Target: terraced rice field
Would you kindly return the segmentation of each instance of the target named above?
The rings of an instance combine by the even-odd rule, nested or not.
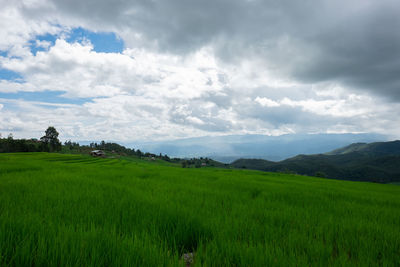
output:
[[[338,266],[349,265],[372,266],[400,266],[400,186],[330,180],[310,177],[253,171],[210,168],[186,169],[163,162],[149,162],[136,159],[105,159],[86,156],[39,153],[21,153],[17,154],[0,154],[0,266],[186,266],[182,254],[194,252],[193,266]]]

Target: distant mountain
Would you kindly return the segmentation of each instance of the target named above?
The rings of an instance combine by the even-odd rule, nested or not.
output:
[[[361,151],[362,150],[369,145],[366,143],[354,143],[347,146],[325,153],[327,155],[338,155],[345,154],[353,152]]]
[[[376,142],[368,144],[369,143],[355,143],[345,147],[334,150],[325,154],[329,155],[339,155],[346,154],[354,152],[358,152],[364,154],[379,156],[380,155],[400,155],[400,141],[393,141],[391,142]]]
[[[172,157],[188,158],[193,157],[208,157],[225,163],[229,163],[240,158],[257,158],[275,161],[282,160],[300,154],[308,154],[325,153],[338,147],[342,147],[355,142],[363,142],[386,141],[386,136],[375,134],[288,134],[279,136],[253,135],[236,135],[209,137],[209,136],[168,141],[153,142],[143,142],[125,143],[124,145],[157,154],[161,153],[166,154]]]
[[[400,181],[400,141],[390,141],[392,142],[356,143],[324,154],[308,155],[300,155],[278,162],[274,162],[256,159],[241,159],[234,162],[231,165],[237,168],[246,168],[266,171],[283,172],[289,172],[307,175],[339,179],[358,181],[366,181],[387,183]]]

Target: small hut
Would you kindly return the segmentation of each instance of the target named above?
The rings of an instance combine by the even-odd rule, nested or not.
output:
[[[105,155],[104,151],[100,150],[94,150],[90,152],[90,155],[96,157],[104,157]]]

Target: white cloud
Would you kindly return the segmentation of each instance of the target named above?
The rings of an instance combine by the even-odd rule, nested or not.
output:
[[[36,40],[36,47],[47,49],[51,46],[51,42],[42,40]]]
[[[66,91],[66,95],[72,97],[85,97],[112,96],[124,93],[132,93],[144,95],[151,97],[180,98],[186,99],[198,97],[207,92],[215,92],[220,91],[224,84],[220,81],[218,68],[207,51],[199,51],[186,57],[180,57],[167,54],[157,54],[143,50],[125,50],[123,54],[115,53],[95,53],[91,44],[69,43],[60,38],[48,51],[40,51],[35,55],[30,55],[20,58],[8,58],[3,60],[2,67],[22,74],[26,82],[26,88],[22,85],[12,85],[8,83],[2,86],[4,91],[19,90],[17,91],[47,90]]]
[[[13,103],[19,107],[14,109],[4,108],[2,112],[13,119],[3,116],[0,122],[0,129],[36,133],[41,132],[48,125],[56,125],[60,128],[64,138],[83,139],[135,140],[140,139],[169,139],[191,136],[252,133],[277,134],[301,132],[352,131],[369,131],[364,126],[369,125],[368,120],[376,120],[388,114],[388,109],[383,109],[369,95],[356,95],[340,87],[328,84],[312,86],[311,91],[309,85],[273,78],[267,70],[256,71],[262,63],[247,61],[238,66],[223,63],[214,56],[212,49],[206,48],[184,56],[157,53],[140,49],[127,49],[122,53],[96,53],[90,43],[68,43],[62,38],[46,51],[42,51],[19,58],[8,58],[2,61],[2,66],[22,74],[25,82],[0,81],[0,92],[16,93],[22,91],[34,92],[47,90],[64,91],[64,95],[73,99],[83,97],[93,99],[81,105],[57,104],[20,100]],[[384,128],[374,126],[374,130],[382,132]],[[22,123],[27,121],[36,122],[31,124]]]
[[[0,131],[14,131],[25,136],[38,136],[48,124],[57,126],[64,137],[77,140],[90,139],[128,140],[149,139],[164,139],[193,136],[249,133],[276,134],[299,132],[362,132],[399,133],[399,105],[375,97],[367,91],[354,89],[368,82],[368,77],[375,77],[368,68],[368,75],[354,73],[355,80],[341,70],[353,66],[342,53],[359,56],[361,65],[366,67],[372,58],[354,52],[352,42],[342,24],[332,25],[331,9],[335,10],[340,4],[330,3],[308,16],[303,16],[315,7],[309,3],[302,6],[284,1],[270,9],[265,7],[270,1],[230,2],[213,1],[213,9],[201,4],[197,8],[174,1],[154,3],[121,1],[114,3],[103,1],[0,1],[0,50],[7,51],[7,56],[0,57],[0,66],[20,74],[24,78],[14,81],[0,80],[0,93],[10,93],[27,92],[62,91],[71,103],[80,98],[90,98],[83,104],[51,104],[30,100],[1,101]],[[122,53],[97,53],[88,39],[69,44],[64,38],[68,30],[77,26],[97,31],[113,31],[124,40],[127,47]],[[48,33],[60,35],[54,46],[50,42],[36,40],[35,36]],[[367,19],[375,12],[373,6],[360,10],[359,16]],[[357,10],[352,5],[340,16],[349,21]],[[28,45],[29,41],[44,50],[33,55]],[[329,39],[340,31],[343,44]],[[320,65],[326,55],[333,55],[325,65]],[[390,70],[390,62],[379,65]],[[394,37],[383,32],[386,40]],[[236,20],[243,10],[249,11]],[[391,80],[395,89],[397,78]],[[357,19],[352,27],[359,28]],[[364,49],[371,51],[373,44]],[[378,70],[376,78],[382,76]]]
[[[61,27],[56,25],[55,21],[47,20],[42,18],[40,19],[28,16],[22,12],[24,9],[33,7],[37,9],[42,8],[48,4],[47,1],[38,1],[34,5],[30,2],[26,1],[10,1],[4,0],[0,2],[0,28],[2,29],[0,32],[0,50],[13,50],[14,55],[18,55],[18,47],[20,48],[27,44],[28,41],[38,35],[51,34],[58,34],[62,29]]]
[[[254,100],[257,102],[261,105],[267,107],[279,107],[281,104],[268,98],[264,97],[258,97]]]
[[[15,93],[23,91],[28,92],[32,92],[39,91],[41,90],[32,84],[21,83],[13,81],[4,80],[0,80],[0,92],[3,93]]]

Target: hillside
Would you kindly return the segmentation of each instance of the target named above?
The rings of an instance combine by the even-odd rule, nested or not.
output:
[[[400,222],[400,186],[332,180],[294,175],[253,171],[212,168],[182,168],[161,160],[149,161],[133,158],[117,159],[49,153],[0,154],[0,266],[184,266],[183,253],[194,253],[194,263],[190,266],[399,266],[400,230],[398,226]]]
[[[233,162],[231,165],[237,168],[247,168],[265,171],[282,172],[288,172],[314,176],[320,176],[330,178],[358,181],[366,181],[387,183],[392,182],[400,182],[400,141],[391,141],[393,142],[360,143],[352,144],[325,154],[307,155],[301,155],[278,162],[274,162],[250,159],[243,159]]]
[[[351,153],[356,152],[367,155],[372,156],[390,156],[388,155],[400,156],[400,142],[398,139],[397,141],[385,142],[363,143],[355,143],[345,147],[334,150],[325,154],[329,155],[339,155]]]

